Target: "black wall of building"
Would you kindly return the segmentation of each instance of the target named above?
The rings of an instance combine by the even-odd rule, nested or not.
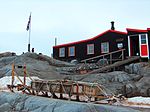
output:
[[[66,46],[58,47],[54,47],[53,50],[53,57],[60,60],[66,61],[70,61],[74,59],[78,59],[76,60],[80,61],[84,59],[90,58],[95,56],[102,55],[101,50],[101,43],[105,42],[109,42],[109,52],[112,52],[120,49],[117,46],[118,43],[123,43],[123,48],[126,49],[125,52],[125,56],[129,55],[128,54],[128,41],[127,36],[126,34],[122,34],[114,32],[108,32],[99,37],[94,39],[94,40],[89,41],[85,42],[87,41],[81,43],[68,45]],[[94,54],[91,54],[87,55],[87,44],[94,44]],[[75,46],[75,56],[69,57],[68,54],[68,47],[72,47],[70,46]],[[65,47],[65,57],[59,57],[59,48],[63,48],[61,47]],[[118,57],[116,54],[114,57]],[[118,55],[120,55],[119,53]]]

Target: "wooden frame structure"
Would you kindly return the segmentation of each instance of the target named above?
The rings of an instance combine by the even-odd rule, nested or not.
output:
[[[110,98],[108,97],[113,96],[113,93],[112,95],[108,95],[106,92],[106,88],[105,88],[101,85],[97,83],[82,82],[78,81],[66,80],[34,80],[27,74],[26,65],[22,66],[18,66],[19,68],[23,68],[23,71],[24,75],[23,82],[17,73],[15,67],[16,67],[13,63],[12,65],[12,80],[11,85],[7,85],[7,87],[12,91],[10,92],[15,92],[15,90],[13,89],[17,88],[17,91],[21,91],[24,93],[32,95],[39,95],[49,97],[63,99],[74,100],[81,101],[79,100],[86,101],[92,101],[92,98],[94,102],[95,101],[98,99],[98,100],[103,99]],[[31,80],[31,85],[26,85],[26,76],[28,76]],[[15,76],[17,77],[17,79],[22,83],[20,84],[14,84]]]
[[[100,84],[96,83],[85,82],[68,80],[33,80],[27,72],[26,65],[22,66],[17,66],[13,64],[12,65],[12,81],[10,85],[7,85],[8,89],[10,89],[11,92],[15,92],[15,89],[17,89],[17,91],[21,91],[24,95],[25,94],[48,97],[60,99],[64,99],[76,101],[90,102],[102,104],[112,104],[113,102],[118,100],[118,98],[121,99],[122,97],[115,96],[114,94],[110,92],[111,93],[107,94],[106,90],[107,89]],[[15,68],[15,67],[22,68],[24,75],[23,81],[22,81],[17,72]],[[29,77],[31,81],[31,85],[27,85],[26,80],[27,75]],[[18,78],[18,80],[22,83],[20,84],[16,84],[15,86],[14,82],[15,78]],[[105,100],[105,103],[103,103],[103,100]],[[16,74],[16,77],[15,76]]]
[[[12,73],[12,78],[11,85],[7,85],[7,87],[11,90],[9,91],[14,92],[14,88],[18,88],[17,89],[19,92],[20,90],[24,93],[31,94],[31,93],[30,89],[31,90],[30,86],[28,86],[26,85],[26,81],[27,71],[25,63],[22,67],[22,65],[15,65],[13,62],[12,66],[12,70],[11,75]],[[21,80],[17,72],[16,71],[16,67],[21,68],[23,70],[23,74],[24,76],[23,81]],[[15,77],[16,75],[17,79],[22,83],[20,84],[15,85],[14,83]],[[29,75],[28,75],[31,80],[33,80]]]
[[[41,94],[48,97],[48,96],[56,98],[60,98],[61,99],[65,98],[69,100],[75,100],[80,101],[80,97],[84,97],[90,101],[91,101],[91,99],[97,100],[97,99],[101,100],[100,99],[108,98],[109,96],[106,92],[104,87],[101,85],[97,83],[91,83],[75,81],[67,80],[47,80],[49,81],[43,80],[36,80],[31,82],[31,88],[34,94],[37,95],[41,95]],[[75,97],[72,97],[73,96]]]

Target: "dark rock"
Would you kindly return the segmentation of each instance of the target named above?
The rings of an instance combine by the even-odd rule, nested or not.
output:
[[[46,98],[34,96],[29,96],[21,94],[8,93],[4,92],[0,92],[0,111],[2,112],[14,112],[12,111],[19,112],[54,112],[94,112],[92,111],[100,112],[98,111],[105,112],[107,111],[112,112],[139,112],[139,111],[132,109],[128,107],[127,109],[127,107],[104,105],[100,105],[88,103],[75,102],[69,101],[59,100]],[[15,103],[10,102],[10,101],[14,101]],[[2,103],[3,100],[6,103]],[[21,108],[18,108],[19,104]],[[21,100],[18,100],[19,99]],[[21,102],[23,103],[20,103]],[[2,111],[1,110],[2,108]]]
[[[0,112],[12,112],[13,109],[9,103],[5,103],[1,105],[0,106]]]
[[[4,57],[16,56],[16,53],[12,52],[7,52],[3,53],[0,53],[0,58],[3,57]]]
[[[149,92],[150,88],[150,77],[144,77],[137,82],[135,84],[139,91],[141,96],[150,96],[150,90]]]

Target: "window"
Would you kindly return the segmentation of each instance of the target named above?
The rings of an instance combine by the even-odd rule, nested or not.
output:
[[[117,46],[120,50],[121,49],[123,48],[123,43],[118,43]]]
[[[101,43],[101,53],[108,53],[109,51],[109,42],[103,42],[105,43]]]
[[[143,34],[141,36],[141,44],[146,44],[146,36],[147,35]]]
[[[87,54],[94,54],[94,44],[88,44],[87,47]]]
[[[69,54],[67,55],[71,56],[75,56],[75,47],[73,46],[71,47],[69,47]]]
[[[59,57],[65,57],[65,48],[63,47],[64,48],[59,48]]]

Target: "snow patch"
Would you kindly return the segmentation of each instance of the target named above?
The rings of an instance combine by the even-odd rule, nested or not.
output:
[[[7,85],[11,85],[12,81],[12,76],[6,76],[2,78],[0,78],[0,88],[7,88]],[[15,76],[14,79],[14,85],[21,84],[22,84],[19,79]],[[26,77],[26,85],[30,86],[31,82],[31,79],[28,77]],[[40,79],[38,77],[33,76],[31,77],[33,80]],[[19,77],[23,82],[24,78],[25,77],[20,76]]]
[[[140,108],[138,107],[143,108],[150,108],[150,97],[146,97],[138,96],[140,97],[135,97],[129,98],[126,100],[122,102],[120,102],[120,105],[132,107],[136,107]],[[119,105],[119,104],[118,103],[118,105]]]
[[[128,102],[141,103],[146,104],[150,104],[150,97],[145,97],[139,96],[141,97],[136,97],[128,98]]]

